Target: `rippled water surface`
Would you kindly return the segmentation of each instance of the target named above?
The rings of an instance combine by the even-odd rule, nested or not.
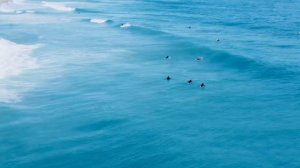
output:
[[[270,168],[300,168],[300,7],[300,0],[241,1],[237,0],[90,0],[59,1],[17,0],[0,5],[0,168],[7,168],[155,168],[226,168],[251,168],[255,167]],[[167,76],[171,77],[170,81],[165,80]],[[201,83],[205,84],[204,88],[199,87]],[[193,84],[186,84],[191,79]]]

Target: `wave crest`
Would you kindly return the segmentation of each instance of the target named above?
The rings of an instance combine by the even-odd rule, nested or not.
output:
[[[54,10],[66,12],[72,12],[76,9],[74,8],[65,6],[64,4],[55,2],[49,2],[43,1],[42,4],[43,2],[43,6],[54,9]]]
[[[108,22],[108,20],[104,19],[90,19],[90,22],[93,23],[102,24]]]

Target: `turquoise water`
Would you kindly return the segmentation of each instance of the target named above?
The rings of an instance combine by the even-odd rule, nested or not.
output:
[[[45,2],[27,1],[4,4],[0,10],[0,168],[54,168],[58,167],[73,168],[152,168],[156,167],[169,168],[223,168],[227,167],[248,168],[258,167],[265,168],[300,168],[300,32],[300,0],[270,0],[266,2],[257,0],[247,2],[236,0],[195,0],[191,1],[177,0],[94,0]],[[122,23],[130,23],[131,26],[120,28]],[[195,61],[198,56],[204,57],[203,61]],[[165,81],[166,76],[171,76],[173,80]],[[168,61],[164,59],[166,55],[172,56]],[[190,79],[194,80],[192,84],[185,83]],[[198,87],[205,82],[206,88]]]

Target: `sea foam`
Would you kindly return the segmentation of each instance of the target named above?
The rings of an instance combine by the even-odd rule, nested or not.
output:
[[[8,77],[17,75],[21,74],[24,70],[37,68],[38,67],[36,59],[33,57],[31,57],[31,53],[40,46],[38,45],[27,45],[17,44],[13,42],[4,39],[0,39],[0,80]]]
[[[13,4],[14,6],[13,1],[7,0],[2,0],[4,1],[0,1],[0,12],[3,13],[14,13],[15,11],[13,7],[12,6]]]
[[[127,28],[131,27],[131,24],[129,23],[125,23],[120,26],[122,28]]]
[[[10,81],[10,77],[22,74],[26,70],[38,68],[37,59],[31,56],[32,52],[40,46],[38,45],[27,45],[17,44],[13,42],[0,38],[0,95],[0,102],[7,103],[17,102],[21,100],[20,93],[25,90],[29,89],[30,85],[27,82],[23,81],[21,83],[16,81]]]
[[[54,10],[66,12],[72,12],[76,9],[74,8],[65,6],[64,4],[55,2],[49,2],[43,1],[42,4],[43,2],[43,6],[54,9]]]
[[[17,8],[21,5],[23,5],[23,0],[2,0],[2,1],[0,0],[0,12],[3,13],[15,13],[16,9]]]
[[[93,23],[102,24],[108,22],[108,20],[104,19],[90,19],[90,22]]]

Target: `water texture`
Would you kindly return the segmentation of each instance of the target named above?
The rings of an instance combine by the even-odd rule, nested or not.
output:
[[[4,2],[0,5],[0,168],[190,168],[300,168],[300,0],[243,1],[239,0],[85,0],[57,1],[19,0]],[[187,84],[187,80],[193,80],[192,84]],[[172,77],[168,82],[166,76]],[[200,83],[206,84],[202,89]]]

